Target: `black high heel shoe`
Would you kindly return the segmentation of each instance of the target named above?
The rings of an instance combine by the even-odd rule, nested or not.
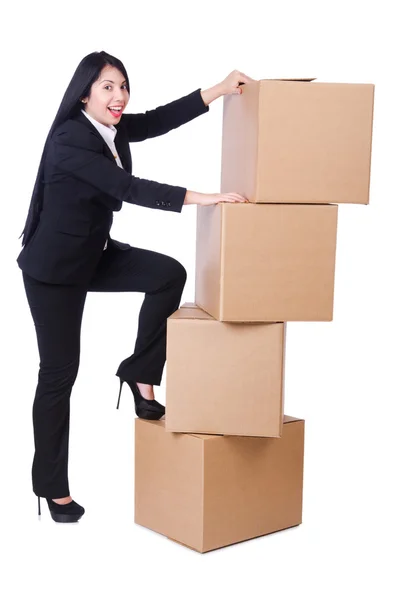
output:
[[[117,407],[118,410],[123,382],[125,381],[129,385],[134,397],[136,415],[141,419],[158,420],[165,414],[165,407],[155,400],[147,400],[141,395],[138,387],[134,381],[123,380],[119,375],[120,381],[120,386]]]
[[[77,522],[85,512],[84,508],[73,500],[71,502],[62,505],[55,502],[51,498],[46,498],[47,503],[52,517],[54,521],[59,522],[65,523],[69,522]],[[38,515],[41,516],[40,496],[38,496]]]

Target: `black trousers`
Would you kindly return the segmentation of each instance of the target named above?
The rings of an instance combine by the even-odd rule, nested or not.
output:
[[[24,285],[36,332],[40,361],[37,386],[33,404],[33,420],[35,451],[32,468],[33,491],[38,496],[56,498],[69,496],[68,465],[70,399],[72,388],[78,373],[80,354],[80,335],[82,318],[87,291],[117,292],[132,291],[145,293],[139,316],[137,337],[133,354],[121,362],[116,373],[124,379],[160,386],[166,355],[166,319],[178,309],[187,275],[184,267],[174,258],[155,252],[138,248],[120,250],[109,246],[104,252],[93,278],[88,286],[60,285],[41,282],[23,273]]]

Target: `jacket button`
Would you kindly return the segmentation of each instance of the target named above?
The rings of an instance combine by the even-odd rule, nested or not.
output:
[[[162,206],[166,206],[165,202],[163,200],[161,203]]]
[[[156,205],[159,206],[160,204],[160,202],[158,201],[156,201]]]
[[[167,206],[171,206],[171,203],[169,202],[167,202]]]

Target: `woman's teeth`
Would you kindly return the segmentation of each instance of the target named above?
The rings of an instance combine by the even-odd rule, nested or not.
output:
[[[108,107],[108,108],[112,115],[116,117],[119,116],[120,116],[122,110],[121,107],[117,108],[113,107]]]

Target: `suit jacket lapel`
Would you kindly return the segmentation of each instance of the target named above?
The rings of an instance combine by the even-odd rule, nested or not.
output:
[[[119,155],[121,161],[124,168],[128,173],[132,174],[132,166],[131,155],[127,133],[122,125],[122,121],[123,117],[121,117],[120,122],[116,125],[117,133],[115,137],[115,145]]]
[[[115,145],[124,169],[131,174],[132,170],[132,164],[128,138],[121,124],[122,120],[121,116],[120,122],[116,125],[117,133],[115,137]],[[112,152],[102,136],[96,128],[87,117],[85,117],[80,111],[73,118],[88,128],[102,141],[104,148],[104,154],[111,160],[117,164]]]

